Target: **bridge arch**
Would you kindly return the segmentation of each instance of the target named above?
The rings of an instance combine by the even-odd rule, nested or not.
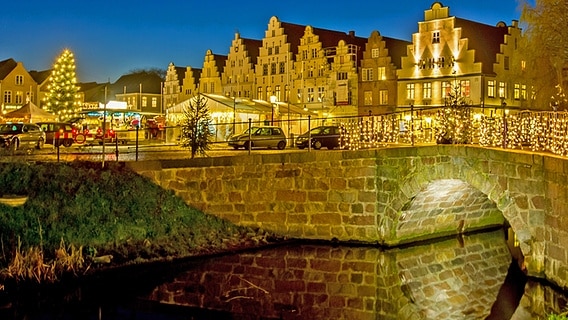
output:
[[[508,221],[520,242],[520,248],[525,258],[527,265],[531,265],[535,272],[539,271],[544,258],[543,253],[544,243],[535,241],[536,237],[531,232],[531,227],[526,219],[528,209],[526,195],[510,191],[513,183],[501,170],[502,164],[466,155],[457,154],[453,156],[420,156],[404,159],[406,166],[413,168],[406,171],[406,175],[396,177],[399,188],[395,191],[386,207],[384,214],[379,221],[379,228],[387,245],[394,245],[419,240],[421,233],[429,236],[436,235],[442,236],[470,231],[493,225],[502,225],[504,221],[499,221],[499,215]],[[417,232],[416,228],[420,224],[412,224],[414,231],[410,237],[406,237],[405,233],[400,231],[405,222],[409,220],[407,209],[414,200],[433,188],[456,186],[461,183],[461,188],[466,188],[473,192],[479,192],[481,196],[486,196],[488,201],[487,205],[493,205],[499,212],[485,211],[484,221],[472,219],[456,219],[452,221],[436,222],[437,229],[427,228]],[[378,166],[378,177],[382,176],[380,166]],[[448,225],[452,225],[452,230],[448,230]]]

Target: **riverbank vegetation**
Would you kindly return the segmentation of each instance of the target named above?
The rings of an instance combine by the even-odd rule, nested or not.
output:
[[[0,197],[28,197],[24,204],[13,206],[0,204],[0,268],[3,282],[12,281],[55,282],[63,276],[89,273],[101,268],[215,253],[239,248],[258,246],[276,239],[263,231],[238,226],[190,207],[171,191],[163,189],[119,163],[108,163],[104,169],[100,163],[83,162],[61,163],[16,163],[0,163]]]

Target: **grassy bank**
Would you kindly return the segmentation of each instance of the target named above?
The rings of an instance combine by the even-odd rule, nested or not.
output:
[[[37,271],[31,272],[33,265],[43,264],[57,270],[84,272],[109,263],[118,265],[205,254],[266,242],[271,237],[261,231],[237,226],[229,222],[203,213],[187,205],[170,191],[163,189],[117,163],[108,163],[103,170],[100,163],[74,162],[70,163],[0,163],[0,196],[11,197],[17,195],[28,196],[27,201],[21,206],[11,206],[0,204],[0,237],[1,245],[0,266],[5,277],[28,270],[32,278],[37,278]],[[22,280],[30,277],[21,274]]]

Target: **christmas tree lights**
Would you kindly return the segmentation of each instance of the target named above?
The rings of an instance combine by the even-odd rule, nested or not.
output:
[[[75,62],[73,53],[66,48],[54,64],[49,80],[48,89],[49,90],[46,96],[47,109],[51,112],[58,116],[59,120],[63,121],[73,117],[77,117],[79,112],[81,111],[77,92],[80,88],[76,85],[77,81],[75,71]]]

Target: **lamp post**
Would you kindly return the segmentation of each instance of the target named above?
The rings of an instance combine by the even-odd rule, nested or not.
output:
[[[270,97],[270,101],[272,106],[271,119],[271,125],[273,125],[274,121],[274,111],[275,105],[277,101],[277,97],[275,95],[271,95]]]

